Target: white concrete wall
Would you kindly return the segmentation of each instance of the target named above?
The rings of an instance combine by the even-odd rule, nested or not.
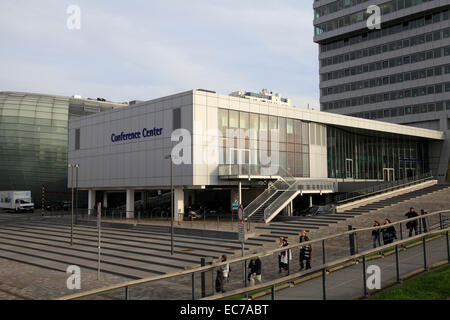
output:
[[[69,121],[69,163],[79,163],[79,188],[96,188],[100,189],[129,187],[133,188],[170,185],[170,160],[163,158],[171,153],[172,147],[175,143],[171,142],[170,137],[173,130],[173,109],[181,107],[181,126],[192,132],[192,91],[190,91],[135,105]],[[144,128],[153,129],[154,127],[163,128],[162,135],[132,140],[115,142],[111,142],[111,134],[126,133],[140,131]],[[188,164],[174,165],[174,185],[192,185],[193,177],[192,165]],[[80,127],[80,150],[74,150],[75,129]]]

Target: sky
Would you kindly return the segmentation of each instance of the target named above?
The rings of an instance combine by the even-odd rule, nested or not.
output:
[[[295,0],[132,0],[125,1],[49,0],[0,0],[0,91],[19,91],[70,96],[77,94],[85,98],[101,97],[111,101],[148,100],[179,92],[201,88],[225,94],[240,90],[259,92],[264,88],[292,99],[293,105],[306,108],[308,103],[311,108],[319,109],[318,47],[313,41],[313,1]],[[71,4],[80,8],[80,29],[68,29],[67,20],[73,21],[73,12],[66,13]]]

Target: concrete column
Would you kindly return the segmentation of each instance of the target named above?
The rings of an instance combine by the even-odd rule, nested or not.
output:
[[[95,200],[96,202],[96,191],[90,189],[88,192],[88,215],[95,214],[93,208],[94,210],[95,204],[96,206]]]
[[[230,191],[230,206],[229,210],[232,210],[232,204],[237,203],[239,203],[239,191],[237,189],[233,188]]]
[[[182,221],[183,220],[184,212],[184,191],[182,187],[174,187],[174,224],[178,221]]]
[[[134,218],[134,201],[135,203],[134,196],[134,190],[132,189],[127,189],[126,192],[126,217],[127,219],[131,219]]]
[[[107,209],[106,208],[108,207],[107,198],[107,193],[108,192],[104,191],[103,196],[103,208]]]
[[[243,182],[239,181],[238,188],[238,193],[239,199],[238,197],[239,205],[242,205],[242,183]]]

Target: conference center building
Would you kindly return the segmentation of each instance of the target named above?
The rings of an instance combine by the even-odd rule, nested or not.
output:
[[[188,91],[95,114],[69,120],[68,163],[79,166],[78,187],[89,192],[89,209],[94,207],[101,195],[121,192],[126,195],[126,216],[131,219],[134,215],[135,193],[170,189],[173,183],[174,195],[175,219],[181,219],[187,206],[203,199],[216,202],[225,201],[229,211],[233,203],[243,204],[248,214],[254,199],[270,188],[278,193],[262,218],[267,223],[288,206],[295,198],[316,194],[334,194],[373,183],[419,177],[430,172],[436,176],[439,172],[439,158],[444,139],[444,132],[340,115],[294,107],[289,100],[266,90],[256,93],[242,91],[226,95],[200,89]],[[68,187],[72,183],[69,174]],[[107,202],[107,195],[102,201]]]

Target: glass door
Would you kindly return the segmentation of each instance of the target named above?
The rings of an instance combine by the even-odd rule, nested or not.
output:
[[[383,168],[383,180],[386,181],[395,181],[394,168]]]
[[[346,159],[346,178],[348,179],[352,179],[354,178],[353,173],[353,159]]]

